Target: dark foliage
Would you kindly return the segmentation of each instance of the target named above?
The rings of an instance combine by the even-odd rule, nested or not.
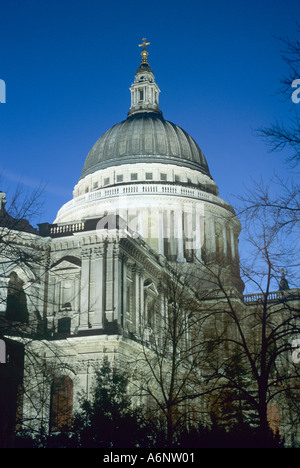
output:
[[[90,400],[83,395],[81,399],[80,410],[74,418],[73,431],[76,435],[79,447],[86,448],[99,448],[103,447],[120,448],[129,448],[148,445],[147,435],[148,431],[140,413],[136,411],[132,410],[130,399],[127,394],[127,390],[128,380],[125,374],[111,367],[107,359],[104,359],[103,363],[100,369],[96,370],[95,385]]]

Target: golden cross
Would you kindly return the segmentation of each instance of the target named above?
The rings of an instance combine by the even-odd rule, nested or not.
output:
[[[145,50],[147,45],[150,45],[150,42],[146,42],[146,38],[141,39],[143,40],[143,43],[138,45],[140,46],[138,47],[143,47],[144,51]]]

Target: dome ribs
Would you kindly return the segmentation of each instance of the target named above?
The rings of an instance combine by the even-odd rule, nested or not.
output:
[[[199,171],[211,177],[207,162],[201,150],[193,138],[182,128],[158,115],[147,112],[131,116],[107,130],[96,142],[88,154],[83,169],[80,180],[87,175],[110,166],[124,164],[133,164],[141,162],[153,163],[158,162],[169,164],[175,164],[181,167],[188,167]]]

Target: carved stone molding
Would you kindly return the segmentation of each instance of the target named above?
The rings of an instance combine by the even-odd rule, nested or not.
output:
[[[82,248],[81,253],[82,259],[88,259],[90,258],[92,253],[92,249],[90,248]]]

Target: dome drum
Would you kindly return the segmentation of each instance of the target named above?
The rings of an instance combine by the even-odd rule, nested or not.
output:
[[[178,192],[176,186],[188,189],[195,189],[215,195],[218,195],[218,188],[212,178],[194,169],[184,168],[174,164],[154,163],[137,163],[133,164],[127,164],[112,166],[106,168],[89,174],[79,181],[74,188],[73,195],[75,198],[87,193],[93,192],[103,188],[115,187],[117,188],[124,185],[137,184],[147,185],[160,184],[172,187],[174,192]]]

